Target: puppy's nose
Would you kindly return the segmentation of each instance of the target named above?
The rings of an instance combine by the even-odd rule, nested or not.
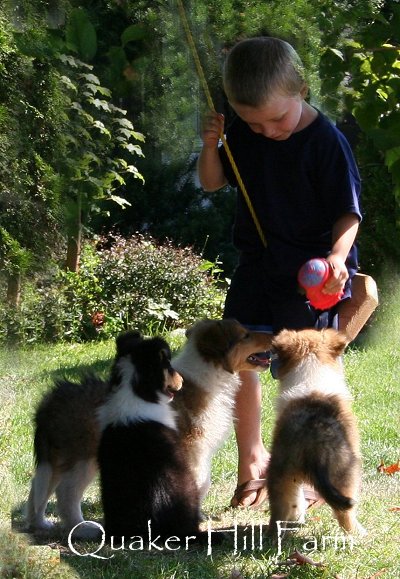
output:
[[[171,385],[175,390],[179,390],[182,388],[183,380],[182,376],[176,371],[175,370],[171,368],[169,372],[171,380]]]

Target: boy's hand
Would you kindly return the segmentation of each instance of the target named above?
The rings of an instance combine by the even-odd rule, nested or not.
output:
[[[216,148],[218,145],[221,133],[223,132],[224,126],[224,115],[213,111],[208,111],[203,121],[202,132],[202,136],[203,146],[207,148]]]
[[[322,290],[321,290],[323,294],[334,294],[342,290],[346,282],[349,277],[348,271],[344,261],[340,256],[334,254],[330,254],[326,259],[330,265],[331,271],[331,275],[324,286]]]

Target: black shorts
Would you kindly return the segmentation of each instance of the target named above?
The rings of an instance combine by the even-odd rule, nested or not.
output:
[[[224,311],[224,318],[234,318],[249,329],[276,334],[283,328],[290,329],[337,327],[337,317],[336,308],[322,312],[312,307],[305,296],[300,293],[296,277],[283,276],[277,277],[270,276],[261,259],[240,264],[234,272],[226,299]]]

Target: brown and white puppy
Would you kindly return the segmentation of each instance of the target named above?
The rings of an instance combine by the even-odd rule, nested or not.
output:
[[[271,339],[268,335],[248,332],[238,322],[230,320],[202,320],[187,331],[187,341],[180,354],[172,360],[172,367],[183,376],[183,388],[170,406],[177,411],[177,427],[182,443],[188,451],[190,464],[202,499],[208,490],[211,457],[224,441],[232,424],[234,398],[239,385],[238,371],[245,369],[263,369],[268,367],[268,359],[262,355],[270,344]],[[36,468],[27,505],[27,526],[32,531],[49,531],[53,525],[45,516],[48,501],[52,493],[56,492],[58,513],[67,531],[82,521],[81,502],[83,493],[98,471],[97,456],[101,432],[98,417],[100,409],[105,403],[112,388],[112,373],[110,382],[93,377],[84,378],[78,385],[62,380],[43,398],[36,413],[35,444]],[[97,535],[97,527],[81,524],[74,536],[88,538]],[[118,347],[114,365],[119,363]]]
[[[280,390],[277,402],[277,415],[273,437],[267,484],[271,515],[268,534],[273,537],[277,535],[277,521],[293,521],[304,522],[306,507],[302,486],[304,482],[314,486],[332,510],[340,526],[348,533],[364,535],[365,531],[356,518],[356,505],[360,484],[360,464],[359,436],[355,418],[351,409],[351,396],[344,379],[341,357],[347,343],[347,337],[332,329],[322,330],[307,329],[300,331],[283,330],[273,340],[272,347],[279,360],[278,375],[280,382]]]
[[[181,353],[173,359],[172,365],[184,378],[183,388],[175,396],[173,404],[177,411],[178,428],[181,434],[183,445],[187,448],[190,463],[198,485],[201,501],[207,495],[210,484],[211,459],[226,439],[232,427],[235,397],[240,385],[239,372],[243,370],[265,370],[269,365],[269,358],[265,354],[271,343],[271,336],[262,333],[250,332],[235,320],[200,320],[187,331],[187,342]]]

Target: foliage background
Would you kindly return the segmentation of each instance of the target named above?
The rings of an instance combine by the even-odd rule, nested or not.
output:
[[[5,0],[0,7],[0,294],[3,311],[13,308],[12,320],[22,313],[40,327],[39,312],[48,307],[42,286],[60,292],[60,278],[66,283],[61,292],[69,292],[64,269],[78,271],[82,240],[98,236],[148,234],[161,243],[167,239],[178,248],[190,247],[206,261],[221,264],[223,275],[229,277],[237,260],[230,240],[235,192],[228,188],[206,196],[195,179],[195,163],[200,144],[200,125],[205,103],[174,0]],[[400,93],[400,6],[398,0],[286,0],[263,2],[252,0],[185,0],[186,9],[216,107],[229,119],[231,114],[221,87],[221,67],[227,49],[242,37],[267,34],[283,37],[296,47],[308,71],[311,100],[341,126],[353,146],[363,180],[364,217],[359,237],[361,270],[380,279],[384,267],[399,268],[400,111],[398,105]],[[35,294],[45,298],[41,308],[29,307]]]
[[[170,242],[159,243],[149,236],[136,235],[128,238],[119,236],[98,238],[83,245],[80,272],[66,271],[57,268],[46,277],[41,275],[25,283],[24,298],[19,308],[9,308],[0,320],[0,341],[6,344],[66,341],[75,342],[97,339],[107,339],[134,327],[144,333],[163,333],[179,327],[187,327],[199,318],[221,318],[224,299],[224,292],[218,280],[219,267],[213,262],[208,262],[188,248],[177,248]]]
[[[199,188],[194,172],[204,100],[173,0],[1,0],[0,11],[0,341],[8,346],[0,351],[0,481],[0,524],[1,572],[7,576],[128,576],[213,577],[220,575],[264,576],[275,568],[269,555],[240,557],[218,552],[213,561],[190,555],[186,560],[121,557],[117,569],[84,559],[69,561],[68,568],[44,569],[22,537],[3,531],[3,514],[24,499],[32,471],[31,430],[32,405],[49,386],[55,373],[68,370],[73,376],[88,368],[103,372],[112,357],[113,340],[83,346],[75,342],[108,337],[126,327],[142,323],[144,331],[163,331],[186,325],[195,316],[219,316],[224,288],[217,279],[230,275],[237,256],[229,241],[235,193],[228,189],[208,196]],[[377,316],[383,316],[372,345],[346,353],[346,370],[355,394],[355,408],[360,420],[367,473],[363,489],[362,520],[371,531],[368,541],[355,552],[338,557],[336,552],[325,553],[326,569],[292,569],[292,577],[376,575],[398,578],[398,513],[389,511],[398,496],[398,478],[379,479],[375,468],[382,457],[388,462],[398,459],[398,303],[399,229],[400,6],[398,0],[188,0],[184,2],[216,106],[229,119],[230,113],[221,89],[221,66],[226,50],[240,38],[267,33],[285,38],[297,48],[308,70],[311,100],[339,123],[352,142],[363,179],[364,218],[359,238],[362,271],[374,274],[381,288],[385,277],[393,303],[383,302]],[[236,447],[232,442],[215,458],[213,493],[206,508],[222,517],[236,481]],[[66,270],[68,247],[83,238],[79,271]],[[270,433],[272,414],[269,389],[265,388],[266,432]],[[114,147],[117,124],[126,130],[123,151]],[[14,343],[53,342],[58,340],[74,342],[15,349]],[[330,515],[313,523],[318,533],[330,528]],[[86,503],[87,513],[99,516],[96,500]]]

